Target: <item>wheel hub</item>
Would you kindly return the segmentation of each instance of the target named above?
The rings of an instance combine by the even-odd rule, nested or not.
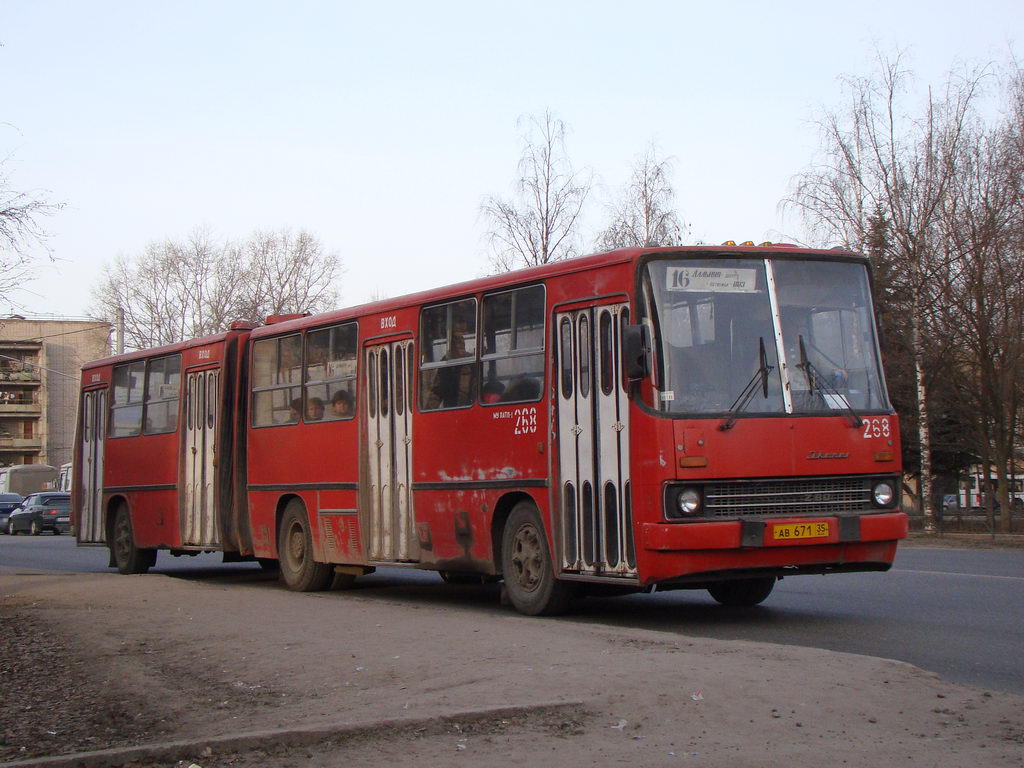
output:
[[[525,591],[534,591],[541,582],[543,562],[541,543],[537,529],[531,525],[524,525],[516,532],[513,543],[512,563],[517,584]]]
[[[296,524],[289,530],[286,547],[289,564],[293,569],[300,567],[305,558],[305,537],[302,528]]]

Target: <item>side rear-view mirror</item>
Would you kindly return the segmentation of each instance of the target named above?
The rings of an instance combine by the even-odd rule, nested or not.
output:
[[[651,346],[649,330],[646,325],[624,325],[622,333],[622,341],[623,367],[625,377],[632,382],[650,376],[650,352]]]

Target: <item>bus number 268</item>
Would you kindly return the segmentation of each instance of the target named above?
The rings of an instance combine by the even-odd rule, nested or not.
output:
[[[533,408],[522,408],[514,410],[515,427],[514,432],[515,435],[522,435],[533,434],[537,432],[537,410],[534,406]]]
[[[868,418],[864,420],[864,431],[863,435],[864,439],[887,437],[891,436],[890,422],[888,418],[882,417],[878,418]]]

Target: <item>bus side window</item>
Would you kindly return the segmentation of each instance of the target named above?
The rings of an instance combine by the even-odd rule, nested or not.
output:
[[[356,399],[356,381],[357,323],[342,325],[307,332],[304,373],[304,394],[306,406],[305,413],[308,421],[317,408],[311,408],[310,404],[319,402],[322,406],[322,420],[333,420],[350,419],[354,418]]]
[[[141,433],[143,414],[143,399],[145,371],[145,361],[139,361],[113,367],[113,394],[110,407],[110,437],[134,436]]]
[[[533,402],[540,398],[543,390],[544,368],[544,345],[545,293],[543,284],[487,295],[483,299],[481,374],[480,402],[485,405],[499,403]]]
[[[174,432],[177,428],[180,387],[181,355],[174,355],[149,361],[149,369],[147,378],[144,429],[145,434],[156,434]]]
[[[267,426],[281,424],[293,424],[299,421],[302,404],[301,369],[301,337],[296,334],[291,336],[258,340],[253,345],[252,378],[252,426]]]
[[[476,299],[467,299],[460,301],[422,309],[421,316],[420,348],[421,352],[419,387],[420,409],[424,411],[465,407],[472,404],[476,396],[477,348]]]

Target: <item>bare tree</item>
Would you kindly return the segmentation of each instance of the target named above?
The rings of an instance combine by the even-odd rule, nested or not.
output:
[[[7,159],[0,161],[0,291],[8,298],[11,291],[23,287],[25,283],[33,278],[35,260],[30,252],[30,246],[44,244],[45,234],[40,220],[60,210],[62,204],[48,202],[43,192],[35,190],[25,192],[14,189],[5,168]]]
[[[308,232],[301,231],[294,235],[288,229],[275,232],[257,232],[233,252],[238,253],[237,262],[245,267],[237,279],[234,299],[230,305],[234,318],[259,322],[269,315],[300,312],[321,312],[336,306],[339,296],[333,284],[341,271],[341,259],[336,253],[325,251],[320,241]]]
[[[879,56],[880,70],[874,78],[848,78],[850,102],[845,111],[828,113],[821,123],[824,162],[798,176],[793,194],[785,203],[796,207],[818,237],[860,250],[866,250],[872,214],[882,213],[888,224],[889,248],[885,256],[893,261],[892,274],[906,303],[902,308],[913,358],[920,469],[921,504],[927,531],[936,529],[926,362],[928,347],[934,338],[934,315],[941,293],[936,276],[944,274],[950,265],[942,257],[942,208],[961,164],[970,113],[978,95],[981,75],[974,72],[963,78],[948,78],[943,99],[936,99],[931,92],[919,118],[904,117],[901,97],[911,75],[902,68],[899,56],[892,60]]]
[[[120,257],[105,268],[98,284],[94,287],[92,315],[114,322],[120,312],[123,318],[126,347],[137,349],[158,346],[223,331],[234,320],[261,321],[270,314],[319,312],[334,306],[338,298],[334,285],[342,266],[338,254],[325,251],[318,239],[303,230],[293,236],[287,229],[276,233],[258,232],[242,244],[217,243],[206,229],[196,229],[184,242],[166,241],[150,244],[137,258]]]
[[[566,125],[547,110],[541,118],[529,117],[513,200],[507,200],[492,196],[486,197],[481,210],[488,221],[494,271],[499,272],[556,261],[575,255],[578,222],[592,184],[590,172],[574,172],[565,145]]]
[[[123,315],[125,343],[130,348],[153,347],[210,334],[225,327],[227,306],[223,304],[225,291],[232,286],[231,271],[236,267],[223,246],[214,242],[207,230],[197,228],[182,242],[166,241],[148,244],[142,254],[135,258],[119,257],[111,264],[104,267],[99,283],[94,288],[92,314],[113,322],[120,311]]]
[[[1014,462],[1022,395],[1020,383],[1024,376],[1024,180],[1024,157],[1021,140],[1024,129],[1024,78],[1019,70],[1014,72],[1004,93],[1010,108],[1003,119],[989,127],[975,125],[944,207],[945,245],[949,267],[944,298],[943,335],[953,340],[958,373],[969,383],[963,394],[975,412],[977,454],[985,467],[994,467],[1002,529],[1009,533],[1011,525],[1010,476]]]
[[[609,208],[610,222],[607,227],[597,238],[596,246],[603,251],[623,247],[648,247],[681,245],[686,230],[674,208],[675,191],[670,180],[672,162],[670,158],[659,159],[652,145],[636,162],[629,181],[623,189],[618,200]]]

